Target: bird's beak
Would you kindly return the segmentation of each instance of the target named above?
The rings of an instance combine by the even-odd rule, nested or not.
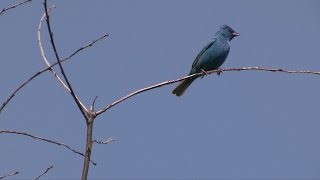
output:
[[[240,34],[236,32],[234,32],[231,34],[235,37],[236,36],[240,36]]]

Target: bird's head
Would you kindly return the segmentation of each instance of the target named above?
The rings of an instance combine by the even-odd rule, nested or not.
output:
[[[230,41],[235,37],[240,35],[239,33],[235,32],[232,28],[227,25],[223,25],[219,28],[221,29],[217,32],[217,35],[222,36],[226,38]]]

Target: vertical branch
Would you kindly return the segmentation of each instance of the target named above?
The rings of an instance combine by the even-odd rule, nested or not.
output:
[[[93,139],[92,141],[93,133],[93,126],[94,118],[96,117],[95,114],[91,114],[91,112],[88,118],[87,125],[87,134],[86,145],[86,149],[84,161],[82,175],[82,180],[87,180],[89,168],[91,155],[92,147]]]

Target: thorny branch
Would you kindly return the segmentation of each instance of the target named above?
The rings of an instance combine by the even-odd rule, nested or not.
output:
[[[49,167],[42,173],[40,175],[33,180],[38,180],[39,179],[44,175],[51,169],[53,168],[53,165],[52,165]]]
[[[307,74],[320,75],[320,71],[304,71],[288,70],[280,68],[273,68],[253,67],[244,67],[240,68],[226,68],[209,71],[197,73],[192,75],[187,76],[174,80],[170,80],[155,84],[155,85],[148,86],[135,91],[117,100],[108,105],[104,108],[96,112],[96,116],[100,115],[109,109],[118,104],[129,98],[141,93],[147,91],[164,86],[178,82],[197,76],[201,76],[214,73],[219,74],[222,72],[229,71],[247,71],[251,70],[260,71],[277,72],[295,74]]]
[[[84,154],[72,148],[68,145],[64,143],[52,140],[38,136],[36,136],[26,132],[15,131],[9,130],[0,130],[0,134],[2,133],[13,134],[22,135],[33,138],[34,139],[40,140],[51,143],[57,145],[62,146],[70,150],[75,153],[84,157]],[[93,165],[95,165],[97,164],[93,161],[91,161]]]
[[[23,1],[19,3],[18,3],[6,8],[3,8],[0,13],[1,16],[5,11],[15,8],[28,2],[31,2],[33,0],[26,0],[24,1]]]

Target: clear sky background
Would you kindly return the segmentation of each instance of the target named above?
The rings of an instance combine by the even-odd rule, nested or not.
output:
[[[89,179],[187,179],[320,179],[320,118],[319,114],[320,90],[320,77],[313,75],[301,75],[254,71],[241,72],[225,72],[221,76],[211,75],[195,81],[185,94],[179,98],[170,94],[176,84],[149,91],[124,102],[106,112],[95,120],[94,139],[104,140],[110,137],[116,139],[112,144],[94,146],[91,158],[99,164],[90,168]],[[208,1],[201,0],[187,1],[149,1],[145,0],[133,1],[72,0],[48,2],[57,6],[51,15],[52,25],[60,56],[65,57],[106,32],[111,36],[63,64],[68,76],[77,93],[88,107],[97,95],[96,109],[98,109],[135,90],[156,83],[181,77],[188,73],[194,59],[203,46],[207,44],[222,24],[227,24],[242,35],[232,40],[230,54],[223,67],[238,67],[255,66],[301,70],[320,71],[319,47],[320,37],[320,2],[307,0],[293,1]],[[17,95],[0,115],[0,129],[21,131],[63,142],[78,150],[84,151],[86,130],[85,121],[72,99],[48,71],[33,81]],[[37,39],[38,24],[43,12],[43,1],[36,0],[0,15],[0,58],[0,99],[2,103],[17,86],[45,66],[38,48]],[[61,147],[22,136],[0,133],[0,175],[15,171],[21,173],[9,179],[34,178],[51,165],[55,166],[44,178],[80,178],[84,158]],[[45,27],[43,41],[49,59],[54,60]],[[19,1],[0,0],[1,9]]]

